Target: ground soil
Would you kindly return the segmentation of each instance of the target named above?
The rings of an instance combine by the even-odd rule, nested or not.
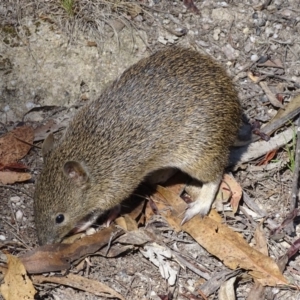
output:
[[[194,1],[196,8],[185,6],[193,1],[145,0],[131,3],[128,9],[127,1],[115,1],[115,6],[96,0],[97,7],[90,7],[90,1],[82,1],[86,9],[75,7],[73,13],[67,12],[58,1],[46,1],[40,4],[27,0],[16,3],[4,0],[0,4],[0,135],[10,130],[22,122],[29,124],[35,128],[58,113],[59,108],[68,108],[59,112],[61,117],[69,117],[76,112],[78,106],[96,98],[107,85],[133,63],[159,49],[176,45],[192,48],[209,55],[222,64],[234,81],[248,121],[266,124],[276,113],[278,109],[272,105],[260,85],[252,81],[249,71],[254,76],[263,76],[273,94],[285,104],[298,94],[300,89],[300,2],[293,0],[276,0],[272,1],[252,0],[219,2],[210,0]],[[96,279],[113,288],[127,299],[167,299],[167,293],[173,294],[173,299],[202,299],[196,290],[205,280],[188,269],[182,270],[175,286],[171,287],[161,276],[159,269],[154,265],[139,251],[135,250],[115,258],[106,258],[98,255],[87,258],[87,263],[78,273],[92,279]],[[37,246],[33,212],[33,194],[35,181],[42,167],[40,148],[34,147],[22,161],[30,168],[32,178],[29,182],[10,185],[0,185],[0,230],[1,248],[17,255]],[[266,169],[257,165],[258,160],[243,165],[233,171],[234,176],[251,199],[266,212],[270,224],[279,225],[289,212],[289,204],[292,187],[291,155],[286,149],[279,149],[273,161],[273,168]],[[178,235],[169,229],[161,233],[165,243],[172,247],[178,247],[181,252],[213,273],[227,269],[224,265],[183,233]],[[70,287],[43,284],[36,287],[39,293],[39,299],[106,299]],[[297,226],[294,236],[286,236],[277,242],[268,238],[270,256],[277,260],[300,234]],[[268,288],[261,299],[298,299],[300,294],[295,290]],[[236,299],[246,299],[253,285],[252,280],[243,280],[240,276],[235,286]],[[295,256],[285,270],[285,274],[295,285],[299,285],[299,257]],[[256,226],[245,221],[242,226],[234,222],[230,225],[242,233],[250,242]],[[210,295],[207,299],[218,299],[218,290]],[[266,236],[270,235],[270,226],[264,226]],[[90,14],[90,20],[86,21],[85,11]],[[246,218],[242,212],[238,212],[237,217]],[[47,109],[31,110],[47,106]]]

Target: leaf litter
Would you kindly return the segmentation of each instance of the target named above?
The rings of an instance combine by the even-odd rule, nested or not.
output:
[[[28,276],[25,268],[20,259],[15,256],[6,253],[7,261],[7,270],[4,276],[4,283],[0,287],[1,293],[6,300],[17,300],[15,299],[24,300],[33,300],[36,293],[36,291],[33,285],[31,280]]]
[[[0,182],[3,184],[11,184],[15,182],[21,182],[29,180],[31,177],[30,173],[12,171],[9,169],[16,169],[23,170],[29,168],[21,164],[17,164],[18,160],[22,158],[28,153],[32,146],[34,138],[34,132],[32,127],[24,125],[25,126],[17,127],[11,131],[5,134],[0,137]]]
[[[179,267],[188,268],[198,273],[196,265],[192,266],[184,259],[174,252],[166,245],[148,228],[138,228],[135,219],[138,210],[133,210],[132,214],[127,214],[117,219],[116,224],[124,229],[119,229],[112,225],[90,236],[83,237],[69,243],[56,244],[42,246],[26,253],[20,258],[28,273],[34,274],[66,270],[71,268],[72,264],[76,264],[89,255],[97,253],[106,257],[115,257],[134,249],[140,249],[141,253],[159,268],[161,276],[173,287],[178,277]],[[182,191],[184,185],[176,183],[178,174],[169,180],[167,187],[157,186],[156,191],[151,197],[159,212],[173,229],[178,232],[182,230],[187,233],[211,254],[221,260],[225,265],[234,270],[244,269],[259,284],[265,286],[288,285],[287,281],[283,276],[275,261],[268,256],[265,240],[261,226],[257,227],[255,238],[257,246],[263,253],[256,250],[247,243],[240,234],[229,228],[226,224],[222,224],[222,218],[213,210],[206,218],[195,217],[181,227],[182,213],[187,206],[183,199],[178,195],[178,191]],[[50,282],[63,284],[87,291],[92,291],[86,288],[90,279],[70,274],[60,281],[55,277],[34,276],[34,283]],[[241,198],[241,189],[229,175],[224,175],[224,184],[220,189],[230,189],[230,195],[227,200],[234,194]],[[91,286],[96,286],[93,293],[97,295],[108,293],[107,297],[123,297],[101,283],[97,284],[91,280]],[[232,288],[232,280],[224,284],[219,293],[229,293]],[[148,215],[147,223],[152,215]],[[139,211],[143,206],[139,205]]]
[[[120,219],[118,224],[127,230],[128,232],[115,240],[112,238],[105,238],[103,244],[107,245],[99,250],[93,250],[92,247],[86,252],[82,253],[79,251],[80,247],[77,248],[75,252],[77,256],[73,263],[75,264],[82,259],[91,253],[101,253],[98,251],[102,251],[103,255],[110,256],[108,255],[113,255],[117,253],[125,255],[125,252],[114,250],[117,249],[126,249],[121,247],[130,246],[131,242],[133,247],[127,248],[133,250],[138,248],[143,249],[144,246],[150,244],[155,245],[154,242],[158,244],[157,248],[161,247],[163,244],[162,240],[159,240],[160,234],[153,235],[149,237],[148,233],[143,232],[142,228],[146,223],[146,227],[150,226],[147,223],[151,217],[155,219],[156,215],[151,211],[153,207],[159,212],[163,211],[163,214],[169,213],[169,210],[172,210],[172,206],[168,205],[161,208],[159,203],[161,200],[158,201],[152,198],[149,202],[153,206],[149,209],[150,204],[145,208],[149,211],[140,219],[139,223],[134,224],[133,218],[129,218],[125,217],[121,220]],[[247,102],[247,107],[249,113],[250,111],[250,116],[253,118],[257,112],[257,108],[261,108],[263,106],[264,108],[273,106],[276,107],[280,107],[284,103],[284,109],[280,108],[279,112],[280,111],[287,111],[288,104],[284,100],[287,94],[291,94],[290,91],[294,91],[297,88],[299,88],[299,83],[297,83],[298,78],[294,79],[296,77],[291,78],[285,77],[284,81],[293,80],[294,85],[289,84],[286,89],[287,90],[281,91],[281,95],[285,95],[285,97],[277,97],[273,90],[279,90],[276,85],[276,89],[274,88],[276,84],[276,80],[281,79],[280,77],[276,77],[276,73],[272,74],[269,78],[268,75],[261,75],[260,71],[264,71],[261,69],[258,72],[257,67],[262,68],[266,68],[282,67],[279,63],[275,63],[276,59],[270,60],[269,55],[260,55],[260,59],[258,59],[256,63],[257,65],[253,67],[256,72],[251,73],[252,75],[258,77],[254,79],[257,80],[256,90],[262,90],[263,94],[267,96],[267,100],[271,103],[271,105],[264,103],[262,106],[260,103],[256,104],[257,107],[251,107],[252,101]],[[237,214],[235,215],[232,213],[229,214],[225,209],[222,215],[223,219],[218,214],[213,211],[210,215],[210,219],[211,217],[215,223],[208,223],[210,227],[211,224],[214,230],[219,234],[219,231],[221,231],[224,229],[219,225],[221,221],[223,226],[225,223],[228,228],[232,228],[236,231],[240,231],[242,232],[245,228],[249,227],[247,222],[252,223],[256,224],[254,223],[258,221],[260,222],[265,219],[260,218],[263,216],[268,216],[267,221],[261,226],[269,226],[273,220],[273,216],[269,217],[269,215],[260,207],[255,207],[256,215],[252,220],[250,215],[246,215],[246,211],[244,206],[245,204],[253,210],[255,202],[253,200],[254,197],[257,197],[257,195],[251,193],[253,190],[249,189],[245,192],[243,197],[244,203],[238,200],[235,205],[235,209],[237,209]],[[277,131],[275,135],[271,137],[271,140],[279,137],[281,138],[279,142],[277,141],[271,144],[269,143],[259,143],[255,145],[253,144],[250,145],[247,150],[252,148],[253,152],[252,155],[249,155],[246,160],[240,162],[240,167],[243,168],[242,164],[258,158],[259,157],[266,154],[268,151],[272,151],[281,147],[286,144],[290,140],[291,140],[294,134],[294,129],[283,132],[278,134],[280,128],[285,124],[284,128],[286,128],[288,124],[286,124],[287,120],[294,118],[299,112],[299,104],[298,107],[295,107],[294,111],[290,114],[288,118],[282,119],[280,120],[281,124],[278,128],[278,124],[273,128],[272,132],[269,130],[267,131],[268,127],[266,126],[260,129],[264,134],[265,129],[270,136],[276,131]],[[230,30],[226,33],[227,27],[222,28],[222,33],[227,39],[228,35],[231,39],[230,44],[232,44],[230,51],[235,51],[238,46],[235,35],[235,26],[230,25]],[[274,10],[274,6],[270,5],[270,1],[266,1],[263,5],[261,4],[257,10],[262,12],[272,17],[273,17],[272,10],[278,14],[282,13],[288,9],[281,10],[279,8],[278,11],[276,9]],[[299,240],[289,243],[290,247],[288,253],[286,254],[285,261],[281,270],[282,272],[289,258],[297,253],[299,249]],[[66,254],[64,248],[60,248],[57,252],[57,257],[62,259],[63,263],[60,267],[67,268],[65,269],[70,269],[70,264],[68,264],[68,255],[71,255],[70,252]],[[166,219],[175,229],[182,232],[180,226],[171,218],[166,215]],[[36,139],[41,140],[45,137],[44,136],[52,125],[47,128],[42,128],[41,133]],[[289,49],[294,49],[291,51],[295,52],[294,46],[292,43],[288,43],[284,46],[287,56],[289,52]],[[255,239],[263,239],[263,229],[260,225],[260,231],[255,232]],[[233,65],[238,65],[237,72],[240,72],[241,68],[244,67],[241,63],[237,57]],[[294,212],[293,216],[288,218],[286,223],[292,224],[296,217],[298,212]],[[245,90],[245,96],[249,97],[249,99],[256,98],[256,100],[260,101],[262,97],[257,97],[257,95],[253,97],[253,94],[247,95],[249,91]],[[86,247],[89,248],[90,243],[92,244],[95,242],[89,242],[92,240],[84,240],[84,242],[81,246],[81,249]],[[209,269],[207,273],[209,275],[202,278],[207,278],[207,283],[211,283],[209,278],[217,278],[212,274]],[[218,50],[213,46],[210,50],[213,55],[219,55]],[[185,1],[184,4],[190,8],[188,9],[194,8],[190,5],[193,5],[193,1]],[[41,258],[39,261],[43,263],[45,268],[46,262],[51,264],[51,260],[45,261],[43,260],[45,256],[41,256]],[[274,47],[274,43],[278,43],[270,39],[270,47],[268,47],[269,51]],[[205,43],[209,44],[208,41],[201,40],[199,44],[202,47],[206,47]],[[228,290],[232,289],[232,282],[227,283],[229,284],[225,284],[225,288]],[[260,271],[258,271],[259,275],[263,275],[268,272],[262,272],[257,265],[258,263],[254,266]],[[178,244],[184,240],[187,236],[179,236],[178,239],[179,240]],[[261,18],[261,16],[255,12],[253,15],[253,19]],[[260,245],[261,242],[257,242],[259,245],[258,249],[265,249],[266,245]],[[224,190],[220,193],[223,195],[221,197],[224,202],[227,197],[224,197],[225,192]],[[274,281],[278,280],[277,276],[272,275],[270,280]],[[54,131],[61,127],[57,125],[53,127],[50,129]],[[232,275],[234,273],[229,273],[230,275],[226,280],[233,276],[239,276],[239,273]],[[251,176],[256,177],[257,173],[253,175],[249,172],[249,168],[246,170],[251,174],[248,174],[251,179]],[[189,294],[190,298],[198,296],[196,291],[193,295]],[[256,296],[256,298],[252,294],[252,299],[261,299],[261,296]],[[283,64],[289,64],[290,60],[290,56]],[[230,237],[232,233],[225,231],[225,236],[227,235]],[[52,250],[46,251],[47,255],[52,255]],[[248,248],[250,242],[249,237],[252,233],[250,232],[247,242],[248,242]],[[280,229],[284,230],[285,225],[283,223]],[[122,245],[115,241],[121,240],[122,237]],[[266,51],[268,51],[264,49],[260,49],[262,54]],[[277,210],[278,214],[282,214],[282,210]],[[170,248],[170,240],[173,241],[172,238],[166,241],[169,241],[168,245]],[[269,157],[266,158],[268,165],[270,165],[269,161]],[[245,215],[241,209],[239,212],[239,208],[244,208]],[[276,221],[271,225],[276,228]],[[262,115],[256,117],[266,117],[263,112]],[[160,298],[167,299],[167,295],[165,295]],[[209,260],[211,257],[208,255],[205,260]],[[291,19],[291,11],[287,17]],[[261,26],[257,26],[255,30],[259,30]],[[252,181],[259,183],[256,185],[260,185],[259,179],[256,181]],[[178,196],[178,193],[174,193],[174,191],[172,188],[172,193]],[[213,241],[219,245],[219,240]],[[240,52],[243,61],[244,57],[245,58],[242,54],[242,52]],[[268,109],[267,117],[270,117],[269,111]],[[171,297],[173,293],[166,293]],[[191,262],[196,265],[195,259]],[[31,262],[29,261],[27,265],[30,267]],[[187,243],[184,245],[188,248],[189,244]],[[222,281],[219,276],[217,281]],[[220,5],[228,5],[227,3],[223,3]],[[205,13],[206,7],[204,7],[203,13]],[[135,14],[133,15],[129,14],[132,19]],[[183,269],[184,264],[183,261],[181,264]],[[60,284],[59,280],[57,278],[57,284]],[[255,283],[254,287],[256,288],[258,283]],[[258,45],[256,42],[259,37],[255,37],[256,43]],[[278,182],[278,186],[282,184],[281,182]],[[223,261],[228,260],[226,256]],[[270,194],[270,201],[273,195]],[[42,250],[38,248],[35,250],[39,251]],[[170,39],[166,42],[170,44]],[[280,151],[275,155],[280,155]],[[262,181],[262,186],[266,182]],[[233,263],[232,266],[234,268],[236,267]],[[267,22],[273,22],[271,19]],[[221,34],[220,36],[216,38],[222,38]],[[9,168],[8,166],[12,164],[9,164],[5,167]],[[242,179],[238,181],[243,183]],[[110,233],[114,235],[116,233],[112,232]],[[143,234],[138,235],[137,232],[141,233]],[[207,243],[204,238],[204,244]],[[265,257],[268,254],[264,252]],[[198,5],[200,8],[200,4],[197,3],[197,7]],[[226,23],[222,20],[223,25]],[[239,73],[235,76],[238,78]],[[265,112],[265,110],[263,109],[260,111]],[[214,26],[218,26],[218,24],[214,24]],[[246,34],[246,30],[242,32]],[[195,228],[191,224],[192,229]],[[210,295],[208,291],[206,295]],[[263,82],[263,85],[258,83]],[[266,189],[270,188],[267,185]],[[241,221],[239,225],[236,224]],[[284,24],[284,20],[281,20],[283,23]],[[182,201],[179,197],[178,200]],[[241,225],[246,224],[244,227]],[[208,230],[209,228],[203,227]],[[188,17],[192,19],[190,15]],[[293,20],[289,19],[289,22]],[[279,50],[281,48],[275,48]],[[228,193],[230,195],[232,191]],[[282,203],[283,201],[286,199],[282,199]],[[216,223],[216,227],[213,227]],[[220,258],[221,261],[224,258]],[[275,192],[270,189],[273,193]],[[236,250],[235,247],[232,249]],[[217,3],[213,5],[218,5]],[[262,47],[264,46],[262,42]],[[270,144],[271,146],[267,148]],[[257,150],[262,150],[260,152]],[[246,202],[245,198],[247,200],[247,204]],[[134,230],[130,232],[129,230]],[[249,269],[251,267],[251,263],[250,265]],[[71,283],[66,283],[67,285]],[[295,11],[292,12],[295,14]],[[267,195],[266,198],[269,198]],[[199,263],[199,260],[196,261]],[[177,19],[174,21],[178,21]],[[222,57],[222,53],[220,56]],[[252,68],[248,68],[252,70]],[[260,216],[256,216],[260,214]],[[169,227],[169,231],[171,230]],[[288,102],[291,103],[292,101]],[[222,271],[218,272],[221,273]],[[240,77],[242,79],[244,78]],[[269,176],[269,174],[266,175]],[[286,182],[283,183],[286,184]],[[251,270],[248,271],[251,272]],[[73,280],[76,281],[76,279]],[[202,11],[202,6],[201,9]],[[50,18],[52,17],[47,17]],[[72,28],[74,27],[69,27]],[[193,31],[193,26],[192,29]],[[225,47],[228,48],[230,47]],[[232,62],[227,62],[230,63]],[[273,77],[274,74],[274,79]],[[155,194],[154,197],[155,199]],[[251,243],[252,245],[252,240]],[[274,257],[274,252],[273,255]],[[192,270],[192,265],[191,268]],[[256,274],[251,274],[254,275]]]

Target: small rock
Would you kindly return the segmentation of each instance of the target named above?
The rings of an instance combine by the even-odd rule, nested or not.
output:
[[[268,11],[275,12],[277,9],[276,5],[269,5],[267,8]]]
[[[203,30],[209,30],[211,26],[209,26],[211,25],[206,23],[204,24],[203,25]]]
[[[285,9],[281,11],[281,15],[286,17],[290,17],[294,14],[293,13],[292,11],[288,9]]]
[[[224,46],[223,45],[222,50],[226,56],[228,60],[232,60],[236,59],[239,55],[239,51],[235,50],[230,44],[228,44]]]
[[[248,53],[250,52],[252,48],[252,44],[249,42],[247,42],[244,47],[245,52]]]
[[[258,55],[256,54],[252,55],[251,56],[251,61],[252,61],[254,62],[258,60]]]
[[[257,26],[261,27],[265,26],[267,22],[266,21],[265,19],[261,18],[259,18],[256,23],[257,25]]]
[[[222,8],[217,8],[212,10],[211,16],[214,20],[221,21],[228,21],[230,23],[234,21],[234,16],[231,12],[230,9]]]
[[[4,235],[0,235],[0,241],[5,241],[6,239],[6,238]]]
[[[261,32],[261,28],[257,27],[255,30],[255,34],[258,36],[260,36]]]
[[[164,45],[168,44],[167,43],[167,41],[164,37],[160,36],[158,38],[158,42],[159,42]]]
[[[12,196],[10,199],[10,201],[14,203],[18,203],[19,202],[21,198],[18,196]]]
[[[197,41],[196,43],[202,47],[207,47],[210,45],[206,42],[201,40]]]
[[[273,28],[272,30],[269,26],[268,28],[266,28],[265,32],[265,36],[268,37],[272,37],[274,33]]]
[[[194,292],[195,289],[193,288],[195,284],[195,280],[193,279],[188,279],[187,282],[189,286],[189,290],[192,292]]]
[[[95,233],[96,232],[95,228],[91,228],[93,227],[90,228],[86,230],[86,235],[91,235]]]
[[[143,16],[141,15],[137,15],[134,19],[134,21],[141,22],[143,21]]]
[[[220,2],[217,3],[222,7],[228,7],[228,3],[224,1]]]
[[[215,28],[214,31],[213,36],[214,40],[219,40],[219,36],[221,32],[220,28]]]
[[[16,218],[18,221],[22,220],[23,216],[23,212],[20,210],[19,209],[16,213]]]
[[[281,6],[283,4],[283,0],[275,0],[274,3],[274,5]]]
[[[31,109],[36,105],[32,102],[28,102],[25,104],[27,109]]]
[[[249,29],[250,28],[246,27],[243,29],[243,33],[247,35],[248,33],[249,35]]]

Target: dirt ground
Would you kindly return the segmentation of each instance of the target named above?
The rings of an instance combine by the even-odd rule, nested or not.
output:
[[[83,103],[97,98],[103,88],[133,63],[159,49],[180,45],[208,54],[224,66],[236,85],[246,118],[254,126],[267,124],[276,114],[281,106],[285,107],[300,92],[300,2],[295,0],[283,0],[203,1],[156,0],[128,1],[75,1],[71,7],[68,1],[46,1],[42,3],[28,0],[16,3],[4,0],[0,4],[0,136],[24,123],[38,129],[48,121],[53,119],[61,121],[60,130]],[[253,291],[258,289],[246,271],[233,272],[184,232],[177,233],[159,217],[153,216],[149,224],[164,223],[163,228],[157,229],[160,245],[178,252],[190,263],[205,273],[206,278],[173,258],[167,259],[173,269],[178,271],[175,285],[163,278],[159,268],[146,257],[144,246],[135,247],[115,257],[108,258],[101,254],[89,255],[68,271],[104,283],[127,299],[299,299],[300,295],[296,288],[284,287],[266,287],[258,297]],[[252,245],[256,228],[261,224],[266,237],[268,255],[278,261],[300,236],[298,221],[295,217],[295,231],[290,229],[276,239],[271,231],[280,226],[292,210],[290,204],[296,165],[293,159],[296,145],[295,139],[288,140],[276,150],[269,151],[268,156],[256,156],[229,169],[245,193],[235,216],[224,208],[221,214],[223,220],[231,229],[242,234],[246,241]],[[5,185],[0,183],[0,267],[5,263],[4,251],[19,256],[37,247],[33,210],[33,194],[36,179],[42,167],[42,159],[40,148],[43,138],[36,140],[29,153],[20,161],[29,167],[32,177],[29,181]],[[70,286],[44,282],[35,286],[38,292],[36,299],[108,299]],[[300,280],[299,255],[289,258],[283,274],[293,286],[299,286]],[[231,278],[235,278],[235,282],[230,284],[233,295],[226,297],[220,291],[220,286]],[[275,132],[272,136],[294,126],[293,119]],[[51,272],[48,276],[65,275],[65,272]],[[248,203],[253,203],[259,209],[254,213]],[[206,290],[206,298],[198,290]],[[0,283],[4,281],[0,272]],[[258,211],[264,212],[259,216]]]

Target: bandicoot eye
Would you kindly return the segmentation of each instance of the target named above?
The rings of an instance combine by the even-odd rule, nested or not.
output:
[[[60,214],[56,216],[56,223],[59,224],[63,222],[64,220],[65,219],[63,214]]]

